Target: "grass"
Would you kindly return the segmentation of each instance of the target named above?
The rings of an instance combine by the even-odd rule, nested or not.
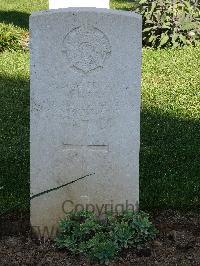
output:
[[[129,10],[127,11],[131,10],[134,10],[136,6],[136,2],[138,2],[138,0],[137,1],[131,0],[113,0],[109,2],[111,3],[110,4],[111,8],[116,9]]]
[[[0,3],[0,22],[11,23],[22,28],[27,30],[28,28],[29,15],[34,11],[42,10],[47,9],[48,5],[48,1],[46,0],[1,0]]]
[[[0,110],[0,122],[1,126],[0,131],[0,213],[16,204],[28,201],[29,193],[29,92],[28,53],[14,52],[5,52],[0,54],[0,97],[1,101]]]
[[[140,176],[141,186],[141,200],[143,208],[162,208],[191,209],[196,210],[200,209],[200,167],[199,163],[200,147],[200,107],[199,103],[200,99],[200,74],[199,70],[200,66],[200,46],[177,50],[156,50],[158,51],[143,49],[143,80],[142,93],[141,134]]]
[[[200,149],[200,125],[199,121],[200,115],[200,71],[200,46],[176,50],[157,50],[143,49],[143,73],[142,96],[141,129],[140,179],[140,201],[142,209],[148,210],[170,208],[186,210],[200,210],[200,171],[199,167]],[[24,201],[28,204],[29,192],[29,56],[28,52],[16,51],[6,51],[0,54],[0,121],[1,125],[0,132],[0,213]],[[0,23],[9,24],[25,32],[28,32],[28,17],[31,11],[47,8],[47,1],[41,0],[34,1],[22,0],[0,0]],[[112,1],[113,7],[130,8],[132,2],[120,1]]]

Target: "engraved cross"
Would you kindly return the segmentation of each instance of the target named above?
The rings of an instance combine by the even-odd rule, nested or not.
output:
[[[81,166],[83,175],[84,173],[85,175],[87,170],[86,157],[88,152],[109,152],[109,146],[107,145],[81,145],[67,144],[63,143],[63,144],[66,148],[66,149],[74,151],[78,151],[81,156],[81,161],[82,165]]]

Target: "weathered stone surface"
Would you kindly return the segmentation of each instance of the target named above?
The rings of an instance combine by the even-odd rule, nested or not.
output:
[[[105,8],[109,8],[109,0],[49,0],[49,9],[67,8],[70,7],[88,7]]]
[[[45,11],[33,14],[30,20],[31,42],[31,196],[73,181],[72,184],[35,198],[31,202],[31,224],[42,233],[46,226],[50,231],[53,225],[56,229],[58,220],[63,217],[65,212],[87,208],[101,214],[107,210],[120,211],[127,208],[128,203],[137,206],[139,198],[139,167],[140,111],[141,52],[141,19],[139,15],[127,12],[102,9],[84,8],[78,9],[71,8],[54,11]]]

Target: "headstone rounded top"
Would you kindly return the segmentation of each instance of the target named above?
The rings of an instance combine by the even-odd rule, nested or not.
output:
[[[141,25],[142,20],[142,16],[139,14],[135,12],[126,11],[122,10],[111,9],[105,8],[85,7],[70,7],[66,8],[60,8],[47,10],[37,11],[32,13],[30,17],[30,24],[34,18],[37,20],[39,16],[43,18],[40,18],[46,20],[46,17],[49,16],[55,15],[56,16],[60,16],[61,14],[66,15],[70,14],[70,12],[73,16],[76,15],[80,15],[81,13],[86,16],[88,16],[93,13],[93,14],[101,16],[105,14],[105,15],[114,16],[117,18],[118,16],[129,17],[139,20],[138,21]]]
[[[49,0],[49,9],[57,9],[61,8],[76,7],[88,7],[105,8],[109,8],[109,0]]]

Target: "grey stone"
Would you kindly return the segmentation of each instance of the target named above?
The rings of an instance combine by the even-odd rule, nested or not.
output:
[[[35,13],[30,17],[31,47],[31,186],[31,196],[67,184],[66,186],[34,198],[31,202],[31,223],[38,235],[52,237],[56,232],[58,221],[67,213],[73,210],[87,209],[93,210],[100,216],[108,210],[117,211],[138,206],[139,196],[139,156],[140,134],[140,93],[141,71],[141,40],[142,24],[141,17],[133,12],[115,11],[105,9],[85,8],[70,8]]]

